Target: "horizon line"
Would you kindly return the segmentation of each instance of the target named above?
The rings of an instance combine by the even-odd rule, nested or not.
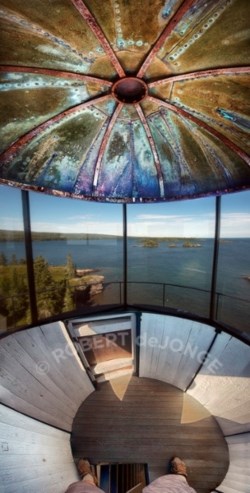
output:
[[[95,235],[102,236],[106,236],[118,238],[122,238],[125,236],[122,234],[117,234],[101,233],[95,232],[97,233],[79,232],[81,233],[75,232],[61,232],[41,231],[31,230],[31,234],[34,233],[52,235],[52,236],[57,235],[66,235],[64,236],[73,235],[78,235],[97,236]],[[172,235],[166,236],[134,235],[127,234],[127,237],[134,238],[142,238],[163,239],[161,240],[172,238],[179,239],[186,238],[184,239],[190,238],[190,239],[194,238],[205,239],[214,239],[216,236],[200,236],[194,235],[186,236]],[[228,239],[250,239],[250,235],[248,236],[219,236],[219,238]],[[6,229],[0,229],[0,233],[8,232],[11,233],[20,233],[24,234],[24,230]]]

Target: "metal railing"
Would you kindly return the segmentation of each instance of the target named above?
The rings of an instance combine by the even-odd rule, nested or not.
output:
[[[124,296],[124,281],[112,281],[101,284],[103,288],[101,292],[92,296],[85,290],[81,292],[81,287],[86,287],[86,284],[79,285],[71,288],[72,304],[72,311],[82,309],[86,306],[95,306],[114,305],[123,306],[127,304],[131,306],[152,306],[172,309],[200,316],[209,319],[210,290],[203,289],[191,286],[187,286],[171,283],[167,283],[136,281],[127,281],[127,303],[125,303]],[[215,296],[216,301],[215,306],[215,321],[227,324],[234,328],[245,331],[249,331],[249,319],[248,314],[250,310],[250,300],[246,299],[216,291]],[[19,296],[0,297],[0,330],[5,330],[9,327],[21,327],[26,324],[30,323],[28,314],[25,321],[23,316],[19,319],[15,320],[15,307],[17,299],[21,300],[22,294]],[[37,300],[45,294],[53,296],[56,290],[49,289],[42,292],[36,292]],[[52,313],[51,316],[59,315],[67,312],[64,306],[61,306],[61,310],[56,313]],[[6,306],[11,307],[12,317],[8,317]]]

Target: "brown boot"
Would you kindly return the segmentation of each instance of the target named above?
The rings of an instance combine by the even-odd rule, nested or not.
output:
[[[82,477],[86,475],[86,474],[90,474],[92,473],[91,466],[88,460],[82,459],[80,459],[78,463],[78,468],[79,472]]]
[[[172,474],[176,474],[185,476],[186,478],[187,476],[187,468],[185,462],[183,461],[178,457],[175,457],[171,460],[170,465],[170,469]]]
[[[93,478],[95,484],[98,485],[98,481],[96,476],[95,475],[93,468],[90,463],[87,459],[80,459],[78,463],[78,470],[80,474],[80,475],[83,479],[86,475],[91,475]]]

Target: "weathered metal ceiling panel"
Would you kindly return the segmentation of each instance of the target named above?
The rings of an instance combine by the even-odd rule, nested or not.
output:
[[[0,53],[0,182],[50,193],[92,200],[133,202],[138,201],[173,200],[216,194],[250,188],[249,131],[250,127],[249,96],[249,0],[104,0],[0,0],[1,38]]]

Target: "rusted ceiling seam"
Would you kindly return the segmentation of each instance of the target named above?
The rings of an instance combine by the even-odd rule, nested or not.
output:
[[[70,44],[63,39],[59,37],[47,30],[45,30],[38,24],[34,23],[28,18],[20,14],[5,7],[0,10],[0,16],[4,19],[8,21],[11,25],[16,24],[23,29],[24,27],[27,31],[32,33],[41,38],[49,39],[51,43],[52,42],[69,51],[82,61],[84,60],[84,54],[80,53]]]
[[[126,75],[115,53],[111,47],[107,39],[102,30],[98,24],[95,18],[83,2],[82,0],[70,0],[74,6],[78,11],[86,22],[96,37],[100,42],[104,50],[108,56],[116,71],[120,77],[124,77]]]
[[[123,107],[123,103],[119,103],[114,112],[107,127],[106,131],[103,137],[103,138],[99,151],[97,161],[95,167],[93,182],[93,187],[95,188],[97,187],[99,175],[101,167],[102,161],[108,142],[111,133],[115,123]]]
[[[163,79],[157,80],[150,83],[148,85],[149,88],[152,88],[162,84],[175,82],[178,81],[197,79],[202,78],[218,76],[223,75],[236,75],[241,74],[250,73],[250,67],[246,66],[241,67],[230,67],[205,70],[197,71],[183,74],[179,75],[170,76]]]
[[[172,104],[152,96],[148,96],[148,100],[159,105],[163,106],[167,108],[171,111],[195,123],[200,127],[205,129],[212,135],[219,139],[223,143],[234,152],[243,160],[250,166],[250,156],[235,144],[229,139],[203,121],[188,112],[187,111]]]
[[[61,71],[53,69],[46,69],[34,67],[16,66],[0,65],[0,73],[31,73],[35,74],[55,77],[72,79],[76,80],[80,80],[93,82],[100,83],[110,86],[113,84],[109,81],[108,80],[96,77],[78,73],[65,71]]]
[[[154,141],[151,131],[144,114],[141,108],[140,104],[136,104],[135,107],[137,111],[139,117],[143,125],[150,145],[154,159],[154,162],[156,169],[159,182],[160,196],[164,198],[164,183],[163,176],[158,155]]]
[[[13,159],[22,147],[23,147],[40,134],[45,130],[54,124],[59,122],[68,116],[83,110],[89,106],[93,105],[98,104],[110,98],[109,94],[99,97],[95,98],[70,108],[58,114],[39,125],[24,135],[22,136],[9,146],[9,148],[3,152],[0,156],[0,167],[2,166],[11,159]]]
[[[184,0],[183,2],[169,22],[150,51],[139,70],[137,74],[137,78],[142,78],[153,59],[158,52],[162,47],[164,43],[167,38],[172,32],[180,20],[195,2],[195,0]]]

